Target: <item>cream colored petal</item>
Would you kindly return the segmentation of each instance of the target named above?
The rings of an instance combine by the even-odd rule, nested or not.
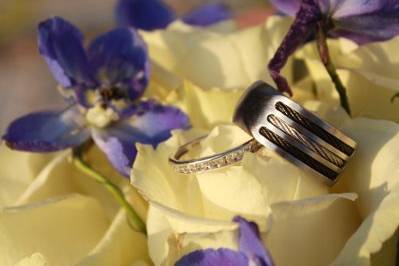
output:
[[[196,178],[193,176],[186,176],[175,172],[172,168],[168,161],[169,156],[176,152],[177,148],[187,142],[204,134],[204,132],[195,130],[191,130],[183,135],[179,131],[175,132],[173,137],[167,141],[159,145],[155,151],[152,146],[137,144],[138,153],[131,174],[131,182],[141,193],[145,199],[162,203],[166,206],[186,212],[190,214],[195,214],[200,215],[203,213],[202,208],[202,202]]]
[[[41,201],[53,197],[70,194],[70,193],[77,192],[78,190],[73,181],[72,176],[78,174],[73,169],[68,160],[70,156],[70,152],[63,152],[58,156],[50,161],[43,169],[38,175],[36,179],[29,185],[25,191],[18,200],[17,204],[22,205],[30,203],[37,201]]]
[[[398,178],[399,174],[398,163],[398,159],[399,125],[392,122],[367,119],[356,119],[349,123],[344,127],[356,140],[359,144],[358,151],[342,177],[342,181],[336,189],[354,191],[359,194],[358,208],[363,219],[365,219],[358,231],[351,239],[341,254],[337,261],[337,266],[342,261],[349,261],[353,260],[354,265],[370,265],[370,254],[378,251],[382,254],[391,254],[387,255],[386,260],[394,260],[389,248],[389,243],[386,244],[388,249],[379,251],[383,243],[392,237],[398,227],[397,198],[399,183]],[[357,254],[357,258],[349,258],[355,254]],[[381,256],[377,256],[378,260],[381,260]]]
[[[76,265],[79,266],[119,266],[132,265],[133,263],[140,262],[150,264],[147,248],[147,240],[145,235],[134,231],[129,225],[126,215],[124,211],[119,211],[111,225],[108,229],[104,236],[87,256]]]
[[[273,219],[271,229],[268,233],[264,234],[265,245],[269,250],[276,264],[281,266],[290,265],[329,265],[337,255],[358,226],[360,221],[356,211],[356,207],[353,201],[357,196],[353,194],[330,194],[327,195],[295,201],[277,203],[271,206],[273,214]]]
[[[90,177],[84,174],[73,165],[71,161],[71,153],[67,151],[54,158],[40,173],[36,179],[32,182],[18,201],[19,205],[42,200],[61,195],[66,195],[72,193],[78,193],[92,196],[99,200],[106,211],[110,220],[112,220],[114,216],[118,211],[120,206],[117,203],[110,192],[101,184],[97,182]],[[140,216],[144,219],[146,215],[147,204],[130,184],[127,179],[121,176],[112,168],[102,152],[95,148],[90,150],[88,158],[89,162],[96,171],[98,171],[120,187],[124,192]]]
[[[392,89],[384,84],[380,83],[378,78],[371,80],[366,78],[367,76],[371,77],[370,74],[365,76],[360,74],[358,71],[343,70],[338,72],[349,89],[348,94],[350,98],[350,103],[353,108],[355,116],[362,116],[372,118],[389,120],[399,122],[399,101],[391,102],[391,98],[398,92],[399,80],[399,74],[397,80],[395,83],[395,90]]]
[[[101,238],[109,223],[107,218],[101,206],[95,199],[74,194],[67,197],[49,200],[19,207],[2,209],[0,213],[0,259],[0,265],[13,265],[25,257],[37,252],[42,254],[47,260],[49,265],[66,266],[73,265],[85,256]]]
[[[279,201],[284,201],[319,195],[328,193],[328,187],[315,178],[305,173],[273,154],[260,153],[256,156],[248,154],[243,163],[197,175],[185,175],[177,173],[173,170],[168,161],[169,156],[176,152],[179,146],[187,142],[189,132],[178,131],[170,140],[158,146],[156,150],[149,146],[137,145],[139,152],[134,165],[131,178],[132,184],[142,193],[144,197],[152,201],[158,202],[168,207],[196,216],[213,219],[229,220],[238,213],[244,214],[255,219],[259,217],[259,223],[264,224],[269,213],[269,205]],[[198,149],[194,150],[190,155],[196,158],[228,150],[247,141],[250,137],[235,125],[221,125],[214,128],[206,139],[201,142]]]
[[[354,116],[365,116],[371,118],[386,119],[399,122],[399,101],[391,102],[392,95],[398,93],[399,83],[399,59],[395,56],[393,56],[391,50],[399,44],[399,39],[397,38],[387,42],[383,42],[361,46],[357,48],[348,48],[348,42],[343,40],[329,41],[330,53],[333,60],[336,65],[340,76],[347,90],[351,108]],[[297,53],[297,57],[305,60],[311,75],[319,92],[328,91],[333,92],[336,104],[338,104],[337,95],[334,91],[334,87],[317,54],[315,44],[309,44]],[[322,96],[320,99],[324,100],[327,98]]]
[[[35,154],[10,150],[4,145],[0,145],[0,207],[14,205],[16,201],[26,188],[34,179],[38,173],[43,167],[46,162],[54,155],[50,154],[46,155],[40,154]]]
[[[381,120],[375,120],[363,118],[359,118],[347,123],[343,129],[359,144],[356,153],[344,172],[341,177],[341,181],[336,188],[337,191],[351,191],[355,192],[360,196],[357,204],[362,218],[366,218],[370,214],[380,205],[382,200],[391,192],[394,186],[399,183],[399,148],[399,125],[395,123]]]
[[[383,243],[380,249],[380,250],[375,253],[370,254],[371,265],[395,265],[396,262],[397,264],[398,256],[398,246],[397,244],[399,239],[398,236],[398,232],[396,232],[392,237]]]
[[[204,203],[204,211],[207,217],[221,218],[227,220],[231,220],[237,213],[244,214],[257,222],[263,228],[267,217],[270,213],[270,205],[277,202],[292,200],[329,193],[326,185],[313,176],[302,171],[288,162],[280,158],[276,154],[268,153],[269,157],[257,156],[253,154],[247,154],[242,163],[222,169],[197,175],[198,182],[202,193]],[[230,129],[230,134],[221,130],[221,126],[217,128],[210,134],[212,142],[220,144],[230,139],[239,139],[238,134],[232,134],[233,130],[226,126],[226,129]],[[216,131],[223,131],[216,135],[212,134]],[[208,149],[217,145],[208,145]],[[229,146],[237,145],[236,143]]]
[[[152,260],[155,265],[173,265],[174,262],[183,255],[195,249],[224,247],[237,248],[236,230],[237,225],[231,222],[227,222],[203,219],[200,219],[174,210],[157,203],[153,202],[150,205],[147,223],[149,252]]]
[[[244,91],[239,89],[226,91],[216,88],[205,90],[186,81],[181,88],[177,89],[173,97],[170,96],[167,102],[180,107],[183,111],[189,115],[192,126],[196,128],[210,129],[217,124],[231,122],[235,107],[237,103]]]
[[[38,253],[35,253],[23,259],[18,262],[15,266],[50,266],[45,258],[42,254]]]
[[[149,48],[152,59],[161,66],[185,79],[190,80],[204,89],[215,87],[226,89],[246,88],[249,84],[258,79],[271,80],[266,70],[267,64],[283,38],[290,24],[290,18],[273,17],[268,19],[266,24],[243,30],[229,32],[223,31],[215,31],[194,27],[170,27],[165,31],[143,32],[142,34]],[[289,69],[286,76],[291,77]]]
[[[371,265],[370,257],[374,253],[378,252],[382,247],[385,241],[392,238],[380,256],[377,255],[374,261],[381,263],[372,265],[395,265],[395,254],[397,250],[397,237],[392,236],[397,230],[399,223],[399,184],[392,188],[392,190],[389,195],[384,198],[376,210],[366,217],[366,218],[353,236],[349,240],[335,261],[333,265],[345,265],[362,266]]]

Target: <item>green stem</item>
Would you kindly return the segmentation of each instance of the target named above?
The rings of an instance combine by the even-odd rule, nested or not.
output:
[[[327,37],[323,26],[320,22],[318,26],[317,39],[317,46],[320,58],[331,79],[335,86],[340,98],[340,102],[341,106],[345,109],[348,114],[351,115],[351,112],[345,86],[343,84],[337,72],[336,68],[331,59],[327,43]]]
[[[84,161],[83,156],[83,152],[84,146],[73,149],[73,163],[78,169],[92,178],[96,181],[104,186],[113,196],[120,206],[124,208],[127,214],[128,219],[130,224],[133,228],[135,230],[146,234],[146,228],[144,223],[135,211],[131,205],[126,199],[123,193],[120,188],[105,177],[101,174],[94,170],[89,164]]]

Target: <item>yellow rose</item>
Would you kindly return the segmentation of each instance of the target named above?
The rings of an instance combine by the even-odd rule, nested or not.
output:
[[[379,119],[386,119],[399,122],[399,100],[391,102],[392,97],[399,92],[399,56],[393,52],[399,46],[399,37],[389,41],[374,43],[358,47],[350,41],[345,39],[329,40],[328,43],[332,60],[338,69],[338,73],[347,89],[350,105],[354,116],[364,116]],[[322,94],[320,99],[330,101],[333,97],[338,105],[338,98],[333,85],[319,58],[315,43],[310,43],[296,53],[296,57],[305,61],[309,71],[311,80],[315,83],[318,93]]]
[[[179,79],[187,79],[204,89],[209,89],[215,87],[222,89],[232,89],[245,88],[255,80],[262,79],[272,81],[265,67],[281,41],[290,24],[290,18],[273,17],[268,19],[266,23],[252,28],[238,30],[233,27],[224,28],[203,28],[193,27],[180,23],[175,23],[165,30],[141,33],[148,45],[151,58],[153,62],[153,73],[154,79],[165,84],[175,84]],[[164,79],[165,70],[177,75],[178,80]],[[287,77],[291,78],[291,70],[289,66],[284,73]]]
[[[125,213],[105,188],[77,170],[70,161],[70,151],[49,155],[40,155],[11,151],[4,146],[0,146],[0,181],[1,185],[0,194],[1,204],[0,217],[0,265],[38,266],[67,265],[92,266],[105,265],[151,265],[148,255],[145,236],[132,230],[128,224]],[[102,153],[93,148],[89,155],[90,163],[102,173],[109,177],[123,189],[141,217],[145,217],[147,207],[144,201],[138,195],[126,179],[120,176],[110,167]]]
[[[265,149],[257,154],[247,154],[241,163],[230,167],[198,175],[187,176],[174,172],[166,159],[181,145],[205,132],[194,130],[186,132],[177,131],[170,140],[162,144],[155,150],[150,146],[138,145],[139,153],[132,172],[131,182],[150,203],[147,221],[149,253],[155,265],[170,265],[182,256],[196,249],[225,247],[237,249],[237,226],[231,222],[232,217],[239,214],[257,222],[261,229],[263,241],[270,252],[277,265],[369,265],[373,262],[377,265],[393,265],[395,258],[395,232],[399,222],[399,212],[396,206],[399,202],[398,168],[399,152],[396,148],[399,143],[399,125],[392,122],[380,121],[363,118],[350,120],[340,108],[332,109],[316,101],[306,102],[305,106],[341,128],[359,142],[359,150],[336,186],[331,190],[310,174],[302,171]],[[193,156],[202,156],[230,148],[247,140],[248,136],[236,127],[228,124],[215,127]]]

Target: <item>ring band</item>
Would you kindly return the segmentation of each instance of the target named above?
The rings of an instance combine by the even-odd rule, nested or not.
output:
[[[348,161],[354,154],[356,147],[356,142],[337,129],[332,126],[290,99],[286,97],[269,85],[262,81],[258,81],[253,84],[241,99],[236,109],[233,121],[244,130],[251,135],[261,144],[273,150],[289,161],[302,168],[309,169],[324,177],[325,181],[331,185],[335,183],[339,174],[342,172]]]
[[[201,173],[212,170],[224,167],[240,162],[243,158],[245,152],[255,152],[259,150],[262,146],[254,139],[249,140],[241,145],[231,149],[224,152],[201,158],[189,160],[181,160],[182,157],[189,152],[190,149],[199,144],[203,140],[208,136],[202,136],[187,143],[180,147],[177,151],[173,156],[169,158],[169,162],[170,162],[175,171],[184,174],[194,174]]]

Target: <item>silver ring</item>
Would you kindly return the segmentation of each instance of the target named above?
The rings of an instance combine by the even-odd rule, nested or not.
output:
[[[201,158],[188,160],[182,160],[182,157],[188,153],[194,146],[199,145],[202,140],[208,136],[202,136],[187,143],[181,146],[174,155],[169,158],[169,161],[175,171],[184,174],[197,174],[216,169],[228,166],[240,162],[243,158],[245,152],[256,152],[262,147],[256,140],[252,139],[246,142],[241,145],[231,149],[224,152]]]
[[[298,166],[305,169],[309,169],[322,176],[327,183],[331,185],[335,183],[339,174],[343,171],[348,161],[354,154],[356,147],[356,142],[337,129],[332,126],[290,99],[286,97],[269,85],[262,81],[257,81],[250,87],[245,95],[241,99],[235,111],[233,121],[240,127],[252,136],[261,144],[275,151],[284,158]]]

